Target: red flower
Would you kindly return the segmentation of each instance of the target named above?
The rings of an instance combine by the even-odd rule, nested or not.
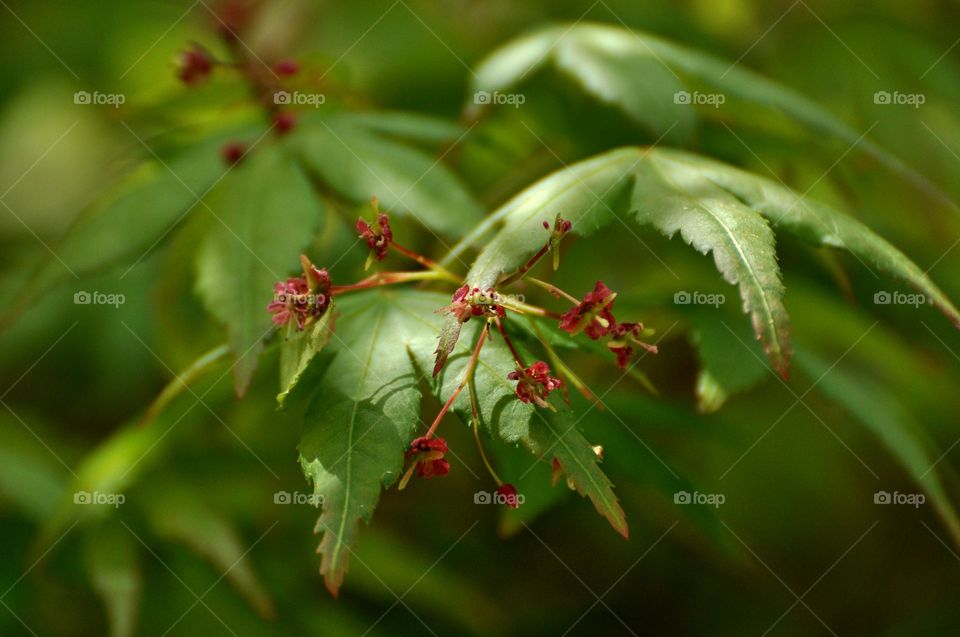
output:
[[[643,327],[642,323],[622,323],[614,326],[610,333],[612,337],[608,344],[609,349],[616,354],[618,366],[622,369],[626,369],[632,356],[635,352],[633,346],[638,346],[654,354],[658,351],[656,346],[642,341],[638,338],[642,335]]]
[[[581,303],[561,316],[560,328],[574,335],[582,331],[591,339],[596,340],[610,332],[617,324],[611,311],[617,294],[611,290],[602,281],[597,281],[594,290],[586,294]]]
[[[181,53],[177,61],[177,77],[183,82],[188,85],[195,85],[200,83],[206,79],[212,72],[214,64],[213,59],[207,51],[198,45],[193,45],[191,48]]]
[[[272,322],[279,327],[286,325],[292,319],[296,320],[297,331],[302,330],[311,319],[321,316],[327,311],[331,302],[331,281],[326,269],[318,269],[302,254],[301,261],[304,271],[304,276],[288,278],[285,282],[277,282],[274,287],[274,300],[267,306],[267,310],[273,314]]]
[[[498,497],[498,502],[501,502],[505,504],[510,508],[517,509],[520,505],[516,489],[511,483],[504,483],[497,489],[496,493]]]
[[[378,261],[382,261],[387,255],[393,236],[389,221],[388,215],[384,213],[380,213],[377,220],[378,226],[372,226],[363,219],[358,219],[356,223],[356,228],[360,238],[365,240],[374,258]]]
[[[412,441],[409,449],[405,454],[405,460],[412,462],[400,482],[398,488],[403,489],[415,471],[418,477],[430,478],[436,476],[443,476],[449,473],[450,465],[443,457],[448,449],[445,440],[439,437],[428,438],[421,436]]]
[[[552,408],[546,399],[552,391],[560,387],[563,383],[560,379],[549,376],[550,370],[547,364],[541,360],[524,369],[518,369],[508,374],[508,379],[518,381],[515,392],[519,400],[526,403],[534,403],[541,407]]]

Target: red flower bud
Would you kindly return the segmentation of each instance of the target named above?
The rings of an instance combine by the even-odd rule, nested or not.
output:
[[[515,509],[517,509],[520,505],[516,489],[512,484],[505,483],[498,487],[496,492],[499,497],[498,499],[509,507]]]
[[[274,118],[274,123],[279,134],[283,134],[287,133],[295,126],[297,119],[295,114],[291,112],[285,111],[277,114]]]
[[[273,65],[273,69],[276,74],[283,77],[292,76],[298,73],[299,69],[299,65],[296,60],[287,58],[289,59],[284,59],[277,62]]]
[[[234,165],[242,159],[246,152],[246,147],[242,142],[232,141],[227,143],[222,147],[221,152],[222,157],[225,163],[229,165]]]
[[[191,48],[180,53],[177,62],[177,77],[184,83],[191,86],[203,82],[212,72],[214,64],[212,57],[206,50],[198,45],[194,44]]]

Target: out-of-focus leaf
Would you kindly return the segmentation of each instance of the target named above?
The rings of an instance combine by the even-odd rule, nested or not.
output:
[[[482,62],[473,81],[472,97],[478,92],[484,92],[491,97],[478,104],[475,99],[469,111],[476,114],[484,105],[494,103],[493,94],[506,91],[541,66],[552,64],[579,83],[585,90],[599,99],[622,109],[637,122],[650,128],[654,133],[679,142],[689,140],[696,123],[696,114],[690,102],[673,98],[686,87],[677,75],[648,49],[643,49],[625,38],[603,37],[608,34],[589,28],[596,25],[579,25],[569,29],[562,27],[544,29],[510,42]],[[629,32],[610,28],[610,32],[624,34]]]
[[[447,617],[474,634],[490,634],[503,620],[503,613],[496,603],[496,599],[473,578],[464,577],[461,571],[452,569],[444,560],[437,561],[437,556],[429,555],[426,551],[403,541],[394,534],[388,534],[374,527],[366,534],[358,555],[363,563],[378,566],[375,574],[366,569],[358,569],[351,580],[351,586],[360,590],[366,595],[390,604],[396,600],[390,591],[407,591],[405,598],[413,608],[429,608],[439,615]],[[480,533],[479,526],[470,531],[465,527],[462,532],[467,533],[458,547],[462,550],[468,550],[466,543],[472,533]],[[449,541],[451,545],[457,539],[455,534]],[[437,599],[445,600],[444,604],[436,604]]]
[[[345,118],[330,117],[323,119],[305,119],[298,135],[298,144],[306,165],[327,185],[349,199],[358,202],[366,202],[375,194],[384,208],[392,212],[412,216],[429,229],[445,236],[460,237],[482,217],[483,210],[455,175],[439,160],[419,150],[377,135],[367,128]]]
[[[493,444],[488,452],[493,458],[496,465],[496,469],[501,478],[515,487],[519,496],[523,496],[522,504],[517,509],[501,505],[497,531],[503,536],[512,536],[544,514],[566,498],[570,491],[567,486],[565,478],[561,478],[556,485],[552,484],[550,466],[530,457],[523,449],[511,445]]]
[[[190,489],[167,480],[161,488],[150,489],[145,499],[147,511],[156,534],[161,538],[182,542],[197,554],[210,562],[221,576],[226,577],[237,590],[262,617],[272,617],[274,613],[273,602],[259,580],[248,557],[251,546],[256,540],[242,538],[229,520],[207,504]]]
[[[181,432],[189,431],[206,412],[194,396],[181,396],[157,414],[151,425],[143,426],[141,417],[135,417],[119,427],[90,451],[72,468],[77,476],[67,482],[54,502],[56,509],[44,520],[38,545],[48,545],[74,520],[102,519],[116,513],[120,507],[126,506],[126,491],[135,484],[142,474],[152,468],[165,457],[172,445],[182,438]],[[207,403],[224,395],[226,382],[199,392]]]
[[[137,617],[140,609],[143,580],[138,557],[138,544],[134,536],[117,521],[107,520],[87,531],[85,535],[85,547],[86,567],[94,589],[106,605],[111,637],[128,637],[136,634]]]
[[[723,315],[704,312],[695,312],[690,315],[692,326],[692,337],[701,365],[697,375],[696,393],[699,411],[706,413],[718,411],[730,396],[748,389],[766,378],[770,372],[755,341],[739,322],[725,321]]]
[[[82,214],[58,243],[51,247],[55,256],[45,255],[42,264],[8,311],[12,314],[35,299],[37,294],[74,276],[83,277],[111,266],[122,266],[128,270],[160,243],[189,212],[199,205],[200,198],[227,170],[220,157],[220,149],[224,141],[248,129],[237,129],[228,134],[218,133],[182,151],[165,161],[151,157],[126,177],[109,194]]]
[[[817,388],[842,406],[862,425],[881,440],[890,452],[931,499],[933,506],[950,533],[955,544],[960,546],[960,519],[953,504],[949,499],[940,474],[936,466],[941,456],[910,413],[898,399],[895,391],[877,383],[868,376],[847,368],[843,361],[833,364],[816,352],[800,350],[797,354],[797,363],[805,373],[818,381]]]
[[[416,142],[431,143],[439,143],[455,140],[464,133],[463,127],[457,123],[437,117],[411,112],[389,111],[378,111],[362,113],[346,113],[341,116],[345,121],[357,124],[376,133],[394,136]]]
[[[227,327],[229,344],[236,360],[233,370],[236,392],[242,396],[248,387],[263,347],[263,340],[271,330],[271,320],[266,308],[271,299],[272,286],[298,264],[298,257],[322,222],[322,207],[295,158],[284,143],[257,148],[219,184],[210,204],[214,219],[198,255],[197,290],[210,312]]]
[[[59,453],[56,438],[52,431],[43,431],[37,434],[44,442],[37,441],[26,427],[37,430],[36,421],[31,425],[25,424],[30,415],[18,413],[16,417],[5,409],[0,414],[0,500],[13,503],[36,520],[44,520],[54,511],[58,498],[62,493],[69,474],[53,454]],[[44,447],[53,445],[53,453]],[[19,422],[18,418],[25,418],[24,422]]]
[[[636,120],[653,128],[658,135],[689,129],[692,124],[691,104],[695,103],[691,92],[698,86],[706,86],[721,95],[772,109],[832,138],[859,148],[931,195],[952,207],[957,208],[937,187],[890,153],[862,137],[860,133],[805,96],[736,64],[662,39],[646,33],[603,24],[582,22],[571,25],[552,26],[538,30],[507,43],[475,68],[469,94],[507,92],[540,68],[552,65],[581,83],[586,91],[604,101],[618,106]],[[714,108],[715,101],[704,106]]]

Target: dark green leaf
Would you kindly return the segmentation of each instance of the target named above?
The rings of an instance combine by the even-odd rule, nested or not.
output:
[[[401,471],[404,453],[420,421],[420,394],[418,376],[409,352],[429,357],[435,346],[439,322],[433,311],[444,302],[441,295],[390,291],[375,291],[344,297],[338,304],[337,328],[327,350],[332,359],[304,416],[304,432],[299,446],[300,462],[323,508],[315,531],[322,535],[319,551],[322,555],[321,570],[328,589],[336,595],[347,571],[349,557],[356,543],[360,520],[370,521],[382,488],[395,483]]]

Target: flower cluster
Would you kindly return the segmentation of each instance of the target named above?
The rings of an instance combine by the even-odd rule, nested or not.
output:
[[[583,331],[591,340],[596,340],[609,333],[616,323],[612,312],[612,308],[617,294],[600,281],[596,281],[594,290],[586,294],[581,302],[573,308],[562,315],[559,326],[563,330],[575,335]]]
[[[266,308],[272,315],[272,322],[279,327],[285,326],[293,320],[298,331],[303,330],[309,322],[325,314],[331,303],[331,282],[327,269],[318,269],[305,256],[301,256],[301,264],[304,272],[303,276],[289,278],[274,285],[274,299]]]
[[[440,309],[441,313],[452,314],[461,324],[475,316],[498,317],[505,317],[505,312],[499,295],[492,287],[484,291],[477,287],[471,288],[465,284],[454,293],[451,304]]]
[[[615,353],[618,366],[622,369],[627,369],[630,360],[635,353],[634,346],[639,347],[651,353],[657,353],[657,346],[645,342],[639,339],[643,332],[643,323],[618,323],[610,332],[612,337],[607,345],[610,350]]]
[[[405,453],[405,460],[411,463],[399,484],[398,489],[404,489],[411,476],[415,473],[417,477],[430,478],[436,476],[443,476],[449,473],[450,466],[448,461],[444,459],[444,455],[449,450],[444,438],[420,436],[412,441],[409,448]]]
[[[597,281],[593,290],[585,295],[582,301],[561,316],[560,328],[574,335],[583,332],[593,341],[605,336],[611,336],[607,347],[616,354],[618,366],[623,369],[627,367],[630,359],[635,352],[634,347],[639,347],[653,353],[657,352],[656,346],[643,342],[640,338],[643,332],[643,325],[639,323],[617,323],[612,311],[617,294],[611,290],[601,281]]]
[[[518,381],[515,392],[518,399],[526,403],[533,403],[541,407],[550,407],[547,398],[552,391],[558,388],[563,384],[561,380],[550,376],[550,369],[544,361],[539,361],[525,368],[518,367],[518,369],[508,374],[507,379]]]
[[[381,261],[387,256],[393,236],[389,221],[388,215],[384,213],[377,214],[376,209],[376,204],[374,201],[374,206],[376,218],[375,226],[370,224],[362,218],[357,220],[356,225],[356,229],[360,238],[366,242],[371,252],[371,258]],[[370,264],[370,259],[368,259],[367,268]]]

